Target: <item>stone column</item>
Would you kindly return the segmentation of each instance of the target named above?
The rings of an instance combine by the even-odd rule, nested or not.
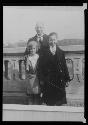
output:
[[[74,63],[75,65],[74,64],[74,69],[75,77],[77,82],[81,82],[81,77],[82,71],[82,67],[81,56],[80,58],[76,58]]]
[[[21,79],[25,79],[26,78],[26,74],[25,67],[24,60],[21,60],[20,67],[21,67],[20,71],[21,69]]]
[[[18,72],[19,70],[19,61],[17,59],[15,62],[15,68]]]
[[[5,78],[5,63],[3,59],[3,78]]]
[[[66,60],[67,65],[70,78],[71,79],[73,79],[74,75],[74,74],[73,61],[69,58],[67,59]]]
[[[15,78],[18,79],[19,79],[19,63],[18,59],[14,61],[14,67],[15,73],[14,71],[15,75]]]
[[[11,67],[12,65],[11,61],[8,60],[8,65],[7,63],[8,66],[7,71],[8,69],[7,73],[7,77],[10,81],[12,77],[12,71]]]
[[[84,75],[85,70],[84,72],[85,67],[84,62],[85,61],[83,57],[82,62],[82,77],[83,81],[85,76]]]

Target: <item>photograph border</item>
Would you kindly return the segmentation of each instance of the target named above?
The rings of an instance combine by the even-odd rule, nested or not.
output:
[[[25,107],[25,106],[22,105],[18,105],[18,108],[16,107],[15,108],[13,106],[11,107],[11,104],[8,105],[8,106],[5,106],[5,104],[2,105],[4,110],[8,110],[9,109],[11,111],[11,110],[22,110],[22,108],[21,107]],[[28,110],[36,110],[36,105],[35,108],[33,109],[34,105],[32,105],[32,107],[28,105],[28,107],[30,107],[30,108],[28,108]],[[65,6],[76,6],[77,5],[78,6],[78,4],[75,3],[74,5],[72,5],[72,3],[70,4],[68,3],[68,5],[65,5]],[[11,3],[3,3],[3,5],[7,6],[6,5],[11,5]],[[84,10],[84,16],[86,16],[86,13],[87,13],[86,11],[87,11],[86,9]],[[84,110],[83,109],[81,109],[82,112],[84,112],[85,115],[85,111],[84,110],[85,110],[85,105],[84,105]],[[74,110],[72,112],[76,111],[76,112],[81,112],[79,111],[80,107],[76,107],[79,108],[78,111],[77,111],[77,109],[76,110]],[[61,111],[61,106],[60,107],[58,107],[58,111],[60,110]],[[84,35],[85,35],[85,41],[86,41],[86,31],[85,31],[85,34]],[[85,17],[85,25],[86,25],[87,22],[86,22],[86,17]],[[39,110],[37,109],[38,111],[41,111],[42,110],[42,111],[44,111],[40,108]],[[64,4],[62,4],[60,5],[60,4],[58,6],[63,6]],[[69,112],[71,112],[70,108],[69,108]],[[44,4],[46,7],[47,3]],[[86,26],[85,26],[85,30],[88,30],[86,29]],[[57,107],[55,107],[55,112]],[[52,108],[50,110],[53,111]],[[67,109],[65,110],[64,111],[67,111]],[[80,3],[79,3],[79,6],[80,6]],[[81,6],[82,6],[82,3],[81,3]],[[23,4],[23,7],[25,4]],[[84,97],[84,100],[85,100],[85,97]],[[71,108],[74,108],[70,106]],[[50,6],[52,5],[49,4]],[[42,5],[40,4],[40,6]],[[19,106],[21,106],[20,108]],[[85,118],[86,116],[84,116]],[[19,6],[19,3],[18,6]],[[45,108],[46,108],[46,105]],[[22,5],[22,4],[21,4]],[[54,5],[54,4],[53,4]],[[56,4],[55,4],[56,5]],[[3,85],[2,86],[3,86]],[[84,85],[85,86],[85,85]],[[84,88],[85,88],[85,87]],[[2,97],[3,98],[3,97]],[[85,101],[84,101],[85,102]],[[6,104],[7,105],[7,104]],[[10,106],[10,107],[9,106]],[[51,107],[51,106],[50,106]],[[27,107],[26,107],[27,108]],[[49,107],[48,107],[49,108]],[[16,109],[17,108],[17,109]],[[24,110],[25,110],[25,109]],[[26,109],[27,110],[27,109]],[[41,109],[41,110],[40,110]],[[46,110],[45,110],[46,111]],[[63,110],[62,110],[63,111]],[[85,120],[84,121],[85,121]]]

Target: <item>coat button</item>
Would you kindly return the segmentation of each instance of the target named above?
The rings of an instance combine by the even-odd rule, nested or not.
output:
[[[62,70],[59,71],[62,72]]]

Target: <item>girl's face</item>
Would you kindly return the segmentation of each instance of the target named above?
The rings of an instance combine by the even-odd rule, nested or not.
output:
[[[30,45],[29,50],[30,55],[32,55],[36,54],[36,46],[31,46]]]
[[[49,41],[49,45],[52,46],[52,47],[56,45],[57,41],[57,39],[56,35],[52,35],[51,37],[50,35]]]

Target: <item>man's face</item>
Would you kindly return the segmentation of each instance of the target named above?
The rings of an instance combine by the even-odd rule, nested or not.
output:
[[[55,46],[57,42],[57,38],[56,35],[53,35],[49,37],[49,45],[53,47],[54,46]]]
[[[37,25],[35,29],[36,29],[37,34],[40,36],[43,34],[44,27],[41,25]]]

